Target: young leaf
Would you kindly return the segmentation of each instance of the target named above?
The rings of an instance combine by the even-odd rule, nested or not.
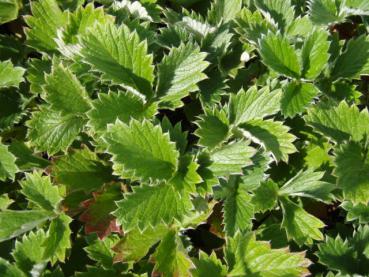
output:
[[[267,89],[260,90],[258,91],[256,87],[252,87],[247,91],[242,90],[236,94],[231,95],[229,105],[229,118],[231,123],[238,125],[246,122],[253,119],[261,119],[267,116],[273,115],[279,111],[280,107],[281,94],[281,90],[276,90],[271,92]]]
[[[309,273],[308,268],[310,261],[304,257],[304,253],[294,253],[285,248],[281,249],[271,249],[270,243],[263,241],[257,241],[254,233],[251,233],[243,235],[239,233],[233,237],[228,239],[226,251],[225,255],[229,270],[228,276],[269,276],[292,277],[296,277],[305,275]]]
[[[157,95],[160,100],[160,107],[174,109],[184,105],[180,100],[189,95],[189,93],[198,90],[197,84],[206,78],[206,75],[202,72],[208,67],[209,63],[205,61],[206,54],[200,51],[198,47],[193,44],[182,44],[177,48],[172,48],[167,56],[164,57],[162,61],[158,66],[158,78]]]
[[[10,152],[9,151],[7,146],[1,143],[1,140],[0,143],[0,181],[4,181],[9,178],[10,179],[14,179],[15,175],[18,171],[18,167],[16,165],[16,159],[14,155]]]
[[[137,33],[131,33],[127,26],[116,27],[112,22],[106,24],[98,24],[93,28],[89,29],[82,39],[82,45],[81,54],[84,61],[92,66],[96,70],[102,73],[103,79],[122,86],[133,93],[150,98],[152,95],[152,83],[154,78],[152,65],[153,57],[147,53],[147,43],[139,39]]]
[[[12,87],[18,87],[20,83],[24,80],[23,76],[25,72],[25,69],[21,67],[14,67],[14,66],[11,61],[0,61],[0,90],[1,88]]]
[[[102,132],[106,130],[108,124],[112,124],[118,119],[127,124],[133,118],[139,120],[146,118],[151,119],[157,112],[157,108],[155,104],[148,105],[139,97],[133,94],[119,91],[120,92],[110,92],[107,94],[100,93],[95,101],[91,102],[93,107],[87,114],[89,120],[89,124],[95,132]]]
[[[252,120],[246,123],[239,126],[245,131],[243,132],[246,137],[263,146],[266,150],[271,152],[273,157],[277,161],[288,161],[288,155],[293,153],[297,151],[293,143],[294,140],[296,139],[294,135],[288,133],[289,128],[281,123],[283,122],[268,120]]]
[[[270,32],[267,35],[262,37],[259,42],[260,47],[259,51],[263,61],[265,65],[269,67],[273,70],[282,75],[293,78],[299,78],[301,71],[301,67],[296,51],[293,46],[291,46],[287,38],[283,37],[280,33],[274,34]]]
[[[369,206],[361,203],[355,204],[349,201],[344,201],[341,205],[342,208],[347,211],[346,220],[348,221],[352,221],[356,220],[361,224],[365,224],[369,223]]]
[[[313,242],[313,240],[323,240],[324,238],[323,234],[318,230],[326,225],[322,221],[306,212],[305,210],[290,200],[286,199],[282,199],[281,201],[283,212],[283,216],[282,227],[284,227],[286,231],[288,238],[293,239],[299,246],[304,244],[311,245]]]
[[[100,265],[107,269],[112,267],[114,262],[114,253],[112,249],[114,245],[118,242],[119,238],[118,236],[114,235],[107,237],[102,240],[98,239],[93,240],[95,241],[90,242],[88,246],[83,249],[87,252],[87,253],[90,259],[94,260],[95,261]]]
[[[27,200],[33,203],[43,209],[47,211],[51,211],[57,210],[59,204],[62,199],[60,195],[57,187],[52,185],[51,181],[49,176],[42,176],[41,172],[36,171],[32,173],[26,173],[26,179],[21,182],[21,186],[22,188],[21,193],[26,196]]]
[[[358,143],[352,142],[343,145],[335,151],[336,156],[335,163],[336,167],[334,172],[337,177],[337,186],[343,190],[345,200],[349,200],[356,204],[356,203],[360,203],[367,204],[369,200],[369,181],[366,177],[366,173],[369,169],[369,156],[366,149],[365,151]]]
[[[193,265],[190,259],[189,259],[184,251],[184,248],[181,242],[177,238],[175,230],[170,230],[165,236],[157,248],[154,254],[155,259],[156,263],[155,265],[154,272],[161,272],[163,277],[178,276],[182,276],[187,277],[191,276],[190,271]]]
[[[281,100],[281,110],[283,115],[287,117],[293,117],[298,114],[301,114],[309,104],[311,104],[314,98],[319,94],[319,90],[312,84],[306,83],[300,83],[291,81],[288,85],[286,85],[283,90],[283,94]]]
[[[170,141],[168,134],[164,134],[159,126],[155,126],[148,121],[139,122],[133,119],[129,126],[118,120],[114,125],[109,125],[107,132],[103,136],[108,146],[108,152],[112,154],[115,172],[124,178],[136,179],[141,179],[146,181],[155,180],[169,180],[174,174],[178,167],[178,158],[179,154],[175,147],[175,144]]]
[[[2,227],[0,230],[0,242],[16,237],[26,232],[31,230],[40,224],[52,218],[52,214],[48,211],[38,210],[29,210],[19,211],[9,210],[0,211],[0,224]]]

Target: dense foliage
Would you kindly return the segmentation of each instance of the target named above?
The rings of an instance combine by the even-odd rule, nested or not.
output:
[[[369,0],[158,0],[122,1],[104,0],[0,0],[0,277],[123,276],[205,277],[230,276],[279,277],[308,276],[369,276],[369,112]]]

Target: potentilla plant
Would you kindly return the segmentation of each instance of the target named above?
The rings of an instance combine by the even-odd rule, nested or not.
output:
[[[369,276],[369,66],[369,0],[120,0],[0,0],[0,277],[112,277],[116,276],[217,277]]]

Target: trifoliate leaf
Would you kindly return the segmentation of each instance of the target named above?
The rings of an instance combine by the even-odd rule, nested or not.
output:
[[[133,118],[139,120],[146,118],[151,119],[157,111],[155,104],[148,105],[139,97],[133,94],[119,91],[120,92],[110,92],[107,94],[100,93],[95,101],[91,102],[93,107],[87,114],[89,118],[89,125],[97,132],[101,132],[107,130],[107,125],[113,123],[118,119],[127,124]]]
[[[233,20],[241,10],[242,5],[242,1],[240,0],[216,0],[214,1],[213,1],[210,9],[208,13],[208,19],[210,23],[215,25],[221,22],[227,23],[229,21]]]
[[[80,150],[78,150],[55,161],[55,162],[52,168],[52,174],[59,183],[65,185],[69,192],[81,190],[83,191],[90,192],[98,189],[105,183],[112,181],[111,170],[110,168],[102,163],[94,152],[90,151],[87,147]]]
[[[214,252],[209,256],[203,252],[200,252],[199,259],[193,259],[194,265],[195,263],[195,267],[191,272],[193,277],[201,277],[206,276],[219,277],[223,277],[227,276],[227,270],[225,265],[223,265],[221,261],[217,259],[217,258]]]
[[[67,249],[71,248],[70,236],[72,232],[70,229],[69,225],[72,221],[72,218],[64,214],[60,214],[57,218],[53,219],[50,225],[49,229],[47,233],[47,237],[43,245],[45,248],[44,259],[51,258],[52,262],[60,261],[65,262],[66,252]]]
[[[283,31],[286,30],[289,25],[294,19],[294,10],[290,0],[255,0],[255,4],[258,9],[260,9],[266,19],[276,24],[277,24],[278,28]]]
[[[85,89],[81,84],[74,74],[67,68],[61,64],[53,64],[51,74],[46,76],[46,83],[44,87],[43,87],[46,100],[51,106],[52,110],[59,111],[65,115],[73,114],[74,115],[83,114],[90,109],[90,101],[87,93]]]
[[[114,250],[117,254],[114,260],[119,260],[124,262],[137,261],[143,258],[149,252],[150,248],[163,238],[167,234],[168,230],[168,226],[162,224],[155,227],[156,228],[149,227],[144,231],[142,232],[138,229],[133,229],[124,235],[124,237],[114,246]]]
[[[63,116],[61,113],[54,111],[45,106],[42,106],[41,110],[33,113],[31,119],[27,122],[28,130],[28,137],[32,145],[34,145],[37,150],[49,152],[48,154],[52,155],[60,151],[65,151],[73,142],[81,131],[85,123],[85,118],[71,114]]]
[[[206,54],[200,51],[198,47],[193,44],[183,44],[176,48],[171,48],[169,54],[164,57],[162,61],[158,66],[158,76],[157,95],[160,100],[160,106],[166,108],[174,109],[183,105],[183,104],[180,100],[185,97],[191,92],[198,90],[197,84],[206,78],[206,74],[202,73],[208,66],[208,62],[204,61]]]
[[[247,187],[241,180],[239,176],[231,176],[228,182],[223,182],[222,187],[223,188],[224,206],[223,210],[224,212],[224,228],[227,235],[231,237],[235,235],[237,231],[243,232],[251,229],[252,225],[252,220],[254,213],[254,208],[251,202],[251,195],[247,192]]]
[[[262,37],[259,42],[260,46],[259,50],[264,64],[280,74],[283,75],[294,78],[299,78],[301,71],[301,67],[296,51],[293,46],[291,46],[287,38],[283,37],[280,33],[274,34],[270,32],[267,35]]]
[[[330,202],[332,199],[331,191],[335,188],[335,185],[322,181],[321,180],[325,172],[316,172],[309,170],[305,171],[301,171],[299,172],[282,186],[278,194],[281,196],[292,196],[307,197],[325,202]]]
[[[124,178],[150,180],[169,180],[174,174],[178,167],[178,158],[179,154],[175,147],[174,143],[170,142],[168,134],[164,134],[159,126],[155,126],[151,123],[147,121],[139,122],[133,119],[129,126],[118,120],[114,125],[109,125],[108,130],[104,136],[105,141],[108,145],[108,152],[112,154],[115,172]]]
[[[197,123],[198,127],[195,133],[199,138],[198,144],[202,146],[206,147],[210,149],[216,147],[226,140],[229,134],[230,128],[226,112],[223,110],[219,110],[214,109],[209,111],[204,115],[200,119]]]
[[[268,210],[271,210],[276,206],[278,198],[278,192],[279,188],[277,184],[272,181],[267,181],[265,182],[260,184],[260,185],[257,189],[253,191],[251,202],[254,207],[255,212],[264,212]]]
[[[256,87],[252,87],[246,92],[242,90],[235,95],[231,95],[230,99],[229,108],[229,114],[230,122],[237,125],[248,121],[254,119],[261,119],[267,116],[273,115],[279,111],[280,107],[281,94],[281,90],[276,90],[271,92],[267,89],[260,90],[258,91]]]
[[[238,175],[242,174],[242,168],[253,164],[251,159],[256,152],[254,148],[250,147],[248,142],[243,141],[239,141],[232,143],[228,144],[216,149],[210,153],[210,158],[212,162],[209,168],[216,176],[226,176],[234,174]]]
[[[325,105],[315,106],[308,110],[308,114],[305,118],[308,124],[312,126],[317,131],[331,138],[338,143],[351,138],[355,141],[360,141],[364,136],[364,135],[369,133],[369,115],[366,109],[360,112],[358,108],[354,105],[350,106],[343,100],[338,106],[334,107],[331,105]]]
[[[59,196],[59,191],[57,187],[52,185],[51,181],[49,176],[42,176],[42,173],[36,171],[32,173],[26,173],[26,179],[21,182],[21,186],[22,188],[21,193],[26,196],[27,200],[33,203],[43,209],[48,211],[52,211],[57,210],[59,204],[62,199],[60,195]]]
[[[17,0],[0,0],[0,24],[3,24],[10,21],[15,20],[18,16],[19,9],[22,3]]]
[[[296,137],[288,132],[290,127],[284,126],[282,122],[269,120],[252,120],[246,123],[239,126],[244,130],[243,133],[246,137],[259,144],[263,146],[266,150],[271,152],[273,157],[277,161],[288,161],[288,155],[293,153],[297,151],[293,143]]]
[[[46,234],[41,228],[37,233],[31,232],[27,235],[23,235],[22,241],[18,241],[15,243],[15,247],[12,253],[12,255],[16,263],[17,267],[21,269],[25,273],[34,275],[39,274],[43,271],[46,266],[48,260],[44,258],[44,249],[43,245],[46,239]]]
[[[327,265],[330,269],[339,271],[342,274],[347,274],[351,276],[357,275],[362,276],[368,275],[369,271],[367,266],[369,259],[365,252],[368,248],[369,234],[369,229],[367,225],[363,227],[359,227],[358,230],[354,231],[353,237],[348,239],[344,240],[338,235],[335,239],[327,236],[326,242],[319,244],[319,251],[317,255],[320,263]]]
[[[344,201],[341,205],[342,208],[347,211],[346,220],[348,221],[352,221],[356,220],[361,224],[365,224],[369,223],[369,206],[361,203],[355,204],[349,201]]]
[[[281,102],[281,109],[284,116],[289,117],[293,117],[297,114],[302,113],[308,105],[312,103],[313,99],[318,95],[319,91],[313,84],[305,83],[291,82],[284,87]]]
[[[192,208],[192,204],[188,193],[177,191],[175,187],[169,183],[167,184],[161,184],[153,186],[144,185],[133,189],[133,193],[126,195],[126,198],[118,202],[117,201],[118,209],[113,213],[117,218],[118,222],[122,225],[125,232],[137,228],[144,230],[150,226],[155,227],[162,223],[171,224],[176,220],[180,222],[183,218]]]
[[[315,30],[309,35],[305,41],[301,52],[302,64],[302,76],[308,79],[314,79],[318,77],[324,68],[327,64],[329,59],[329,50],[330,44],[328,40],[328,33],[324,31],[320,30]]]
[[[186,254],[183,246],[180,240],[177,238],[175,230],[170,230],[165,236],[157,248],[154,254],[156,265],[155,263],[154,272],[161,273],[163,277],[180,276],[187,277],[191,276],[190,270],[193,266],[192,262]]]
[[[15,265],[10,263],[6,260],[2,258],[0,258],[0,275],[8,277],[26,277],[28,276]]]
[[[14,66],[11,61],[0,61],[0,88],[13,87],[18,87],[20,83],[24,80],[23,76],[25,71],[25,69],[21,67],[14,67]]]
[[[152,63],[153,57],[147,53],[147,43],[139,39],[137,33],[131,33],[127,26],[116,27],[112,22],[105,24],[98,24],[93,28],[88,30],[86,35],[83,36],[81,54],[84,61],[92,66],[96,70],[103,74],[103,79],[122,86],[133,93],[150,98],[152,96],[153,68]]]
[[[301,207],[296,204],[290,200],[286,199],[281,199],[281,201],[283,212],[283,216],[282,227],[285,228],[288,238],[294,240],[299,246],[304,244],[311,245],[313,242],[313,240],[323,240],[324,236],[319,229],[324,227],[326,225],[317,218],[312,215],[308,213]]]
[[[265,241],[257,241],[254,233],[242,235],[238,233],[232,238],[228,238],[225,256],[229,269],[229,274],[226,276],[263,276],[267,277],[276,276],[284,277],[301,276],[309,274],[308,267],[310,265],[310,261],[304,257],[304,253],[294,253],[285,248],[279,249],[272,249],[269,243]]]
[[[48,211],[38,210],[25,210],[21,211],[9,210],[0,211],[0,224],[2,227],[0,230],[0,242],[16,237],[26,232],[31,230],[40,224],[52,218],[52,214]]]
[[[337,186],[343,190],[344,198],[345,200],[349,200],[356,204],[359,203],[367,204],[369,200],[369,181],[367,177],[367,173],[369,169],[369,156],[366,149],[363,149],[358,143],[352,142],[348,142],[350,143],[344,144],[335,151],[336,158],[335,163],[336,167],[334,172],[337,177]]]
[[[331,75],[332,79],[345,78],[358,78],[362,74],[369,74],[369,41],[367,37],[363,35],[355,39],[351,39],[347,44],[345,51],[339,56],[332,70]]]
[[[42,0],[35,2],[31,2],[31,6],[32,16],[26,16],[25,20],[29,28],[26,28],[25,31],[27,37],[27,41],[28,45],[42,52],[44,51],[48,52],[55,51],[57,47],[55,40],[57,36],[57,30],[65,26],[67,19],[67,14],[62,12],[58,6],[57,2],[54,0]]]
[[[330,25],[334,23],[338,22],[344,19],[344,16],[340,15],[339,12],[339,8],[334,0],[309,0],[308,3],[310,18],[310,19],[314,24],[321,25]]]
[[[87,253],[90,259],[94,260],[95,261],[100,265],[101,265],[105,268],[110,268],[113,266],[114,260],[114,253],[112,249],[115,244],[119,242],[119,237],[115,235],[111,236],[106,237],[102,240],[98,239],[96,239],[93,241],[86,247],[84,249]]]
[[[10,179],[14,179],[16,173],[18,172],[18,168],[16,164],[16,159],[14,155],[10,152],[9,151],[7,146],[1,143],[1,140],[0,143],[0,181],[4,181],[9,178]]]

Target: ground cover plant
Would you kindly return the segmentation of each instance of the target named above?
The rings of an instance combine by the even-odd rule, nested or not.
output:
[[[208,277],[227,276],[281,277],[304,276],[369,276],[369,112],[369,0],[142,0],[138,1],[86,0],[0,0],[0,277],[123,276]]]

